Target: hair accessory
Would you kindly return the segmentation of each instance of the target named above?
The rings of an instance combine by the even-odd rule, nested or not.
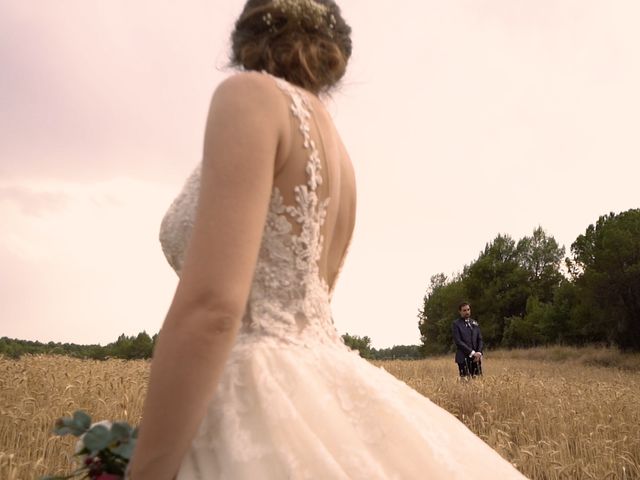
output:
[[[300,26],[311,26],[318,31],[320,31],[332,36],[336,25],[336,19],[327,6],[313,0],[272,0],[273,7],[278,10],[287,17],[289,21],[295,22]],[[273,17],[271,13],[266,13],[262,18],[264,23],[275,33],[277,29]]]

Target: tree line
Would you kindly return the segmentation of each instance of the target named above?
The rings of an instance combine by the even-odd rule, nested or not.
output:
[[[363,358],[374,360],[416,359],[423,358],[423,353],[420,345],[395,345],[389,348],[377,349],[371,346],[371,341],[370,337],[353,335],[347,333],[341,336],[345,344],[352,349],[358,351]]]
[[[121,334],[116,341],[104,346],[98,345],[79,345],[71,343],[50,342],[46,343],[35,341],[12,339],[5,337],[0,338],[0,354],[13,359],[17,359],[26,354],[66,355],[77,358],[103,360],[111,358],[128,359],[146,359],[151,358],[157,337],[157,333],[151,337],[144,331],[135,336],[128,336]]]
[[[35,341],[12,339],[5,337],[0,338],[0,354],[13,359],[18,359],[23,355],[31,354],[62,355],[85,359],[106,360],[112,358],[131,360],[136,359],[148,359],[152,357],[153,351],[158,335],[150,336],[144,331],[135,336],[120,335],[116,341],[104,346],[96,345],[79,345],[71,343],[50,342],[46,343]],[[399,359],[420,358],[422,354],[420,345],[403,345],[382,349],[376,349],[372,347],[370,338],[351,335],[347,333],[342,336],[346,344],[353,349],[360,351],[361,356],[370,359]]]
[[[640,351],[640,209],[633,209],[620,213],[603,215],[572,243],[569,256],[565,257],[565,249],[540,226],[530,235],[516,241],[508,235],[497,235],[471,264],[465,266],[460,273],[450,276],[440,273],[431,277],[418,317],[424,355],[448,352],[452,345],[451,325],[460,302],[465,299],[472,305],[472,315],[480,323],[485,344],[491,347],[529,347],[548,344],[580,345],[598,343],[633,351]]]

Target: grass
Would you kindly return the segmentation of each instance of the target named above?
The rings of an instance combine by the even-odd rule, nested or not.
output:
[[[532,479],[616,479],[627,480],[640,478],[640,374],[637,357],[603,349],[554,348],[490,352],[484,362],[485,377],[467,382],[456,379],[457,369],[451,356],[415,361],[393,361],[375,362],[459,418],[472,430]],[[132,424],[138,424],[148,377],[149,362],[112,360],[105,362],[46,356],[27,356],[17,361],[0,358],[0,476],[4,480],[31,479],[47,473],[68,471],[72,463],[73,439],[54,437],[50,432],[55,419],[81,408],[90,412],[95,419],[125,420]]]
[[[528,349],[510,350],[503,350],[490,353],[493,359],[513,359],[517,358],[521,359],[560,362],[564,362],[570,364],[574,364],[576,367],[581,365],[592,366],[613,367],[629,371],[640,372],[640,353],[624,353],[617,349],[597,346],[578,347],[558,346],[547,346]]]

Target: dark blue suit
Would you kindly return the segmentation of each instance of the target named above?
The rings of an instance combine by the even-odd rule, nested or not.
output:
[[[480,372],[480,364],[475,364],[469,357],[472,351],[478,352],[482,353],[483,347],[483,341],[479,326],[470,318],[470,326],[467,326],[464,319],[460,317],[453,322],[452,328],[453,338],[457,348],[456,352],[455,361],[459,366],[461,376],[479,374]]]

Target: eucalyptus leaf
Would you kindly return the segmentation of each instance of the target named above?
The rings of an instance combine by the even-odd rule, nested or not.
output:
[[[74,452],[74,456],[82,457],[91,453],[86,447],[82,447],[82,449],[81,449],[75,453]]]
[[[86,448],[93,454],[108,447],[112,440],[111,433],[104,425],[96,425],[89,430],[83,438],[83,442]]]
[[[82,429],[83,432],[88,430],[91,426],[91,418],[85,411],[79,410],[74,412],[73,416],[73,420],[74,424],[79,428],[77,429]]]
[[[117,422],[112,425],[111,429],[112,437],[115,441],[119,441],[123,442],[128,440],[131,436],[131,427],[127,423],[123,422]]]
[[[112,450],[113,453],[127,460],[130,460],[133,454],[135,447],[135,443],[131,442],[127,442],[125,443],[121,443],[119,446]]]
[[[83,434],[87,429],[82,426],[82,424],[76,422],[74,418],[68,417],[62,417],[57,420],[55,424],[54,432],[59,435],[63,435],[72,434],[75,436],[79,436]]]
[[[54,432],[56,435],[63,436],[65,435],[74,433],[74,431],[70,427],[62,426],[63,427],[58,427],[54,428]]]

